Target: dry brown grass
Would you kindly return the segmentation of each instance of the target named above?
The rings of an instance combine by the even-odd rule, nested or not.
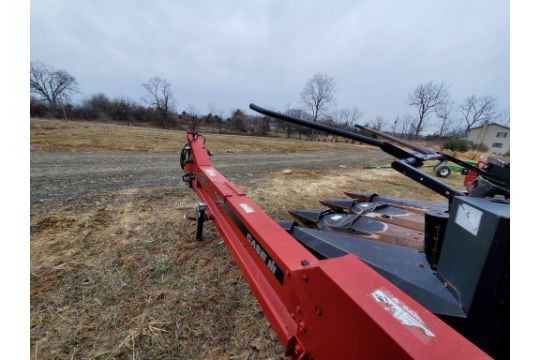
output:
[[[31,119],[31,149],[42,151],[59,151],[72,150],[95,151],[132,151],[166,153],[178,153],[180,144],[185,143],[185,132],[144,127],[127,126],[86,122]],[[327,150],[351,150],[358,151],[366,146],[340,143],[304,141],[280,138],[257,137],[215,134],[205,134],[208,146],[214,153],[229,152],[303,152]]]
[[[184,218],[185,214],[193,214],[197,200],[195,195],[176,188],[156,188],[141,190],[125,190],[113,193],[89,196],[79,200],[68,201],[54,208],[46,203],[37,203],[32,206],[31,227],[31,351],[33,359],[103,358],[128,359],[165,359],[174,358],[197,359],[256,359],[281,358],[283,353],[267,321],[213,226],[209,223],[205,229],[205,242],[194,242],[194,223]],[[374,191],[383,195],[442,200],[392,170],[359,170],[350,168],[323,172],[293,170],[291,175],[276,172],[262,179],[252,180],[242,186],[253,200],[276,219],[288,219],[287,209],[319,207],[318,199],[341,197],[344,190]],[[453,174],[449,181],[457,186],[463,177]]]
[[[462,152],[450,151],[443,149],[442,152],[448,153],[453,156],[460,159],[465,160],[475,160],[473,161],[486,160],[489,156],[493,156],[495,155],[488,152],[482,152],[475,150],[470,150],[466,152]]]
[[[268,323],[212,226],[206,228],[206,241],[198,243],[194,240],[194,224],[184,218],[184,214],[193,212],[195,197],[177,189],[159,189],[140,191],[133,190],[116,193],[120,200],[112,204],[92,206],[92,200],[82,211],[70,211],[71,204],[52,213],[36,207],[33,211],[31,233],[31,350],[33,359],[84,358],[150,359],[188,358],[215,359],[236,356],[243,358],[279,358],[281,352]]]
[[[445,202],[445,198],[431,191],[391,169],[359,169],[347,168],[342,169],[323,171],[312,171],[293,169],[292,174],[287,175],[282,172],[276,172],[262,180],[257,180],[256,185],[249,188],[248,193],[251,199],[262,206],[264,210],[280,218],[288,217],[288,209],[322,208],[319,201],[328,198],[345,198],[344,191],[359,191],[374,192],[385,196],[400,197]],[[459,189],[463,188],[463,176],[453,173],[444,181]]]

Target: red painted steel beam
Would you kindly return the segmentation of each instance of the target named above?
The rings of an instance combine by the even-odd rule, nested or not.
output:
[[[191,149],[191,155],[183,171],[191,174],[190,185],[207,206],[208,216],[214,223],[283,346],[287,355],[294,359],[354,359],[358,358],[397,359],[489,359],[487,355],[455,331],[353,255],[324,260],[317,259],[248,198],[244,192],[225,178],[213,167],[203,142],[203,138],[196,134],[189,132],[187,136]]]

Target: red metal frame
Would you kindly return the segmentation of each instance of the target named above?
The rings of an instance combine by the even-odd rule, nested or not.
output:
[[[212,220],[242,272],[284,348],[287,355],[294,359],[354,359],[359,358],[398,359],[402,358],[425,359],[489,359],[487,355],[455,331],[353,255],[324,260],[317,259],[248,198],[245,193],[224,177],[213,167],[201,136],[188,131],[187,137],[191,147],[191,155],[183,170],[192,174],[190,184],[200,198],[207,206],[208,218]]]

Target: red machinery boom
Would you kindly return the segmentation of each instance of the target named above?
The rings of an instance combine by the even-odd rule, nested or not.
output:
[[[350,254],[342,257],[324,260],[319,260],[314,256],[249,199],[243,191],[225,178],[213,167],[201,136],[194,132],[187,132],[188,143],[182,152],[184,177],[205,205],[198,210],[212,220],[234,258],[267,317],[287,355],[294,359],[349,359],[356,358],[399,359],[403,358],[422,359],[486,359],[490,357],[356,257]]]

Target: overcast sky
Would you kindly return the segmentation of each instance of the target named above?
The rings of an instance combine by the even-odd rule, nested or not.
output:
[[[233,1],[31,0],[31,59],[68,71],[77,78],[84,97],[101,91],[111,97],[126,96],[139,102],[144,94],[141,83],[153,76],[164,77],[172,83],[178,111],[193,105],[201,112],[208,111],[208,104],[213,103],[227,113],[234,107],[247,108],[250,102],[280,110],[288,106],[299,106],[299,94],[308,78],[318,72],[334,76],[338,85],[335,108],[355,106],[364,113],[363,121],[378,115],[390,117],[414,111],[407,103],[407,96],[419,82],[444,81],[449,85],[452,98],[458,102],[468,95],[492,95],[498,99],[499,110],[509,109],[509,1],[492,0],[336,1]]]

